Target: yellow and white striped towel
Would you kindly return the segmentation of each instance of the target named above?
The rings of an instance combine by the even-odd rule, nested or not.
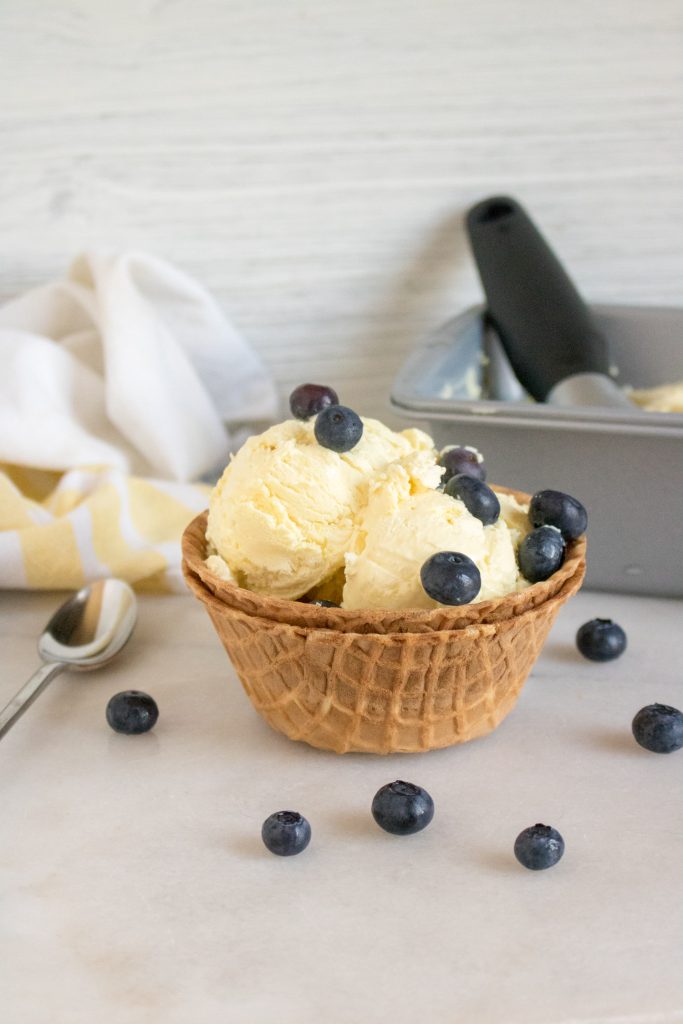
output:
[[[208,504],[208,488],[194,481],[215,478],[251,427],[275,417],[278,400],[271,376],[204,287],[176,268],[148,254],[90,252],[75,259],[65,278],[26,293],[0,310],[0,587],[75,589],[96,578],[115,575],[143,588],[180,589],[180,537],[187,522]]]
[[[180,538],[185,525],[208,504],[209,487],[130,476],[116,468],[75,469],[62,474],[0,465],[0,586],[10,588],[49,589],[77,589],[98,577],[117,576],[144,590],[177,591],[184,590],[180,567]]]

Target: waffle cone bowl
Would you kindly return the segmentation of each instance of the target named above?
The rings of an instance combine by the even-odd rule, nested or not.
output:
[[[441,607],[431,610],[344,610],[267,597],[223,581],[206,569],[205,512],[190,523],[183,536],[183,570],[188,587],[203,604],[252,704],[273,728],[292,739],[337,752],[421,752],[465,742],[491,732],[512,709],[562,604],[580,588],[585,572],[585,539],[570,542],[563,567],[547,580],[496,600],[460,607]],[[529,496],[511,491],[521,501],[528,502]]]

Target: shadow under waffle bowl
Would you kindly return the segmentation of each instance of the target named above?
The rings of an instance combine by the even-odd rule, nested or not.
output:
[[[562,604],[580,588],[585,572],[585,539],[570,543],[563,567],[548,580],[497,600],[456,608],[438,608],[431,611],[400,611],[327,609],[299,602],[263,597],[220,580],[204,565],[206,512],[189,524],[183,537],[183,570],[188,586],[205,605],[218,634],[253,705],[276,731],[323,749],[380,753],[425,751],[464,742],[492,731],[513,707]]]

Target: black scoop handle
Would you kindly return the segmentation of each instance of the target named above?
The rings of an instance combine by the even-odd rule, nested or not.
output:
[[[499,336],[518,379],[535,400],[543,401],[555,384],[577,373],[591,372],[606,374],[610,366],[606,340],[595,324],[591,313],[559,261],[523,207],[512,198],[501,196],[486,199],[469,210],[466,219],[468,235],[486,296],[489,316]]]

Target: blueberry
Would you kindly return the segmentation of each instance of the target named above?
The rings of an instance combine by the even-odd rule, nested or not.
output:
[[[653,752],[667,754],[683,748],[683,713],[679,710],[670,706],[656,703],[642,708],[635,716],[632,723],[632,732],[639,745]]]
[[[468,556],[456,552],[442,551],[431,556],[423,565],[420,571],[421,584],[428,596],[442,604],[449,605],[461,605],[469,603],[477,596],[481,588],[481,575],[476,565]]]
[[[157,721],[159,713],[157,704],[153,698],[144,692],[133,690],[119,692],[111,698],[107,704],[106,713],[107,721],[111,728],[120,733],[127,734],[142,734],[153,728]]]
[[[527,534],[520,543],[518,551],[518,560],[521,573],[529,582],[534,583],[545,580],[551,576],[563,564],[566,547],[563,537],[555,527],[547,526],[541,526]]]
[[[530,521],[534,527],[545,526],[553,526],[560,530],[565,540],[576,539],[586,531],[587,525],[587,513],[585,507],[576,499],[562,492],[554,490],[542,490],[533,495],[530,504],[529,513]]]
[[[328,600],[319,599],[315,600],[309,603],[316,606],[330,608],[338,608],[341,606],[339,604]]]
[[[485,525],[492,525],[498,520],[500,513],[500,503],[494,491],[483,482],[463,473],[450,478],[444,488],[446,495],[462,500],[471,515],[478,519]]]
[[[316,418],[314,430],[316,439],[320,445],[339,453],[348,452],[359,442],[363,433],[363,424],[361,418],[352,410],[342,405],[334,405],[323,410]]]
[[[561,858],[564,852],[564,840],[558,831],[550,826],[537,824],[523,830],[518,836],[514,845],[514,854],[520,864],[531,870],[541,870],[554,866]]]
[[[438,464],[444,468],[443,481],[444,483],[452,477],[461,474],[466,474],[481,481],[486,479],[486,469],[480,453],[474,448],[466,446],[448,446],[439,453]]]
[[[416,785],[398,780],[380,788],[373,799],[371,809],[373,817],[379,826],[386,831],[398,835],[406,835],[418,832],[428,826],[434,816],[434,803],[427,791]]]
[[[279,856],[291,856],[301,853],[309,844],[311,837],[311,828],[307,819],[297,812],[291,811],[280,811],[272,814],[264,821],[261,833],[263,841],[268,850]]]
[[[291,411],[294,417],[300,420],[306,420],[317,414],[327,407],[338,404],[338,396],[333,389],[323,385],[308,383],[299,386],[291,393],[289,401]]]
[[[596,618],[585,623],[578,630],[576,636],[576,645],[581,654],[588,659],[597,662],[606,662],[617,658],[623,653],[627,645],[627,639],[624,630],[616,623],[609,619]]]

